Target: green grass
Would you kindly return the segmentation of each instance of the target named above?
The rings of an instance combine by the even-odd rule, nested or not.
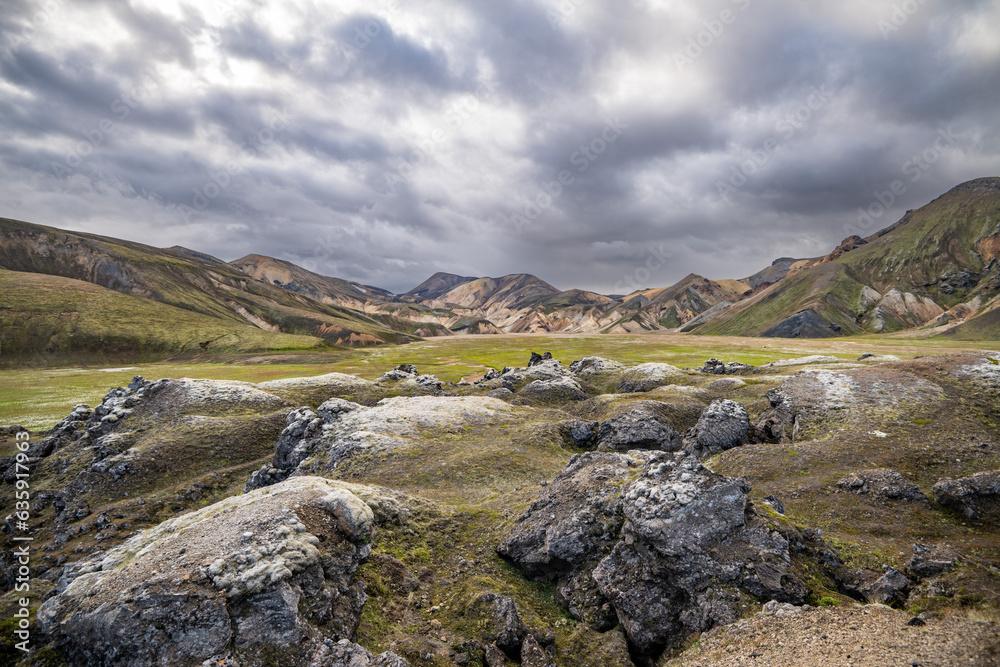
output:
[[[126,384],[137,373],[149,379],[191,377],[255,382],[336,372],[349,373],[374,381],[384,372],[402,363],[415,363],[421,372],[437,375],[443,381],[458,382],[462,377],[480,374],[488,367],[525,366],[531,351],[550,351],[565,364],[587,356],[603,356],[630,365],[651,361],[668,363],[683,368],[700,366],[711,356],[757,365],[777,360],[815,354],[830,354],[845,359],[854,359],[862,352],[874,350],[904,358],[964,349],[978,349],[976,345],[957,341],[889,338],[873,336],[819,341],[792,341],[781,339],[721,338],[655,334],[649,335],[565,336],[496,336],[440,338],[403,345],[353,350],[340,349],[317,352],[292,350],[282,354],[232,354],[207,352],[194,359],[110,365],[108,361],[57,368],[17,369],[0,370],[0,425],[20,424],[33,429],[46,429],[65,416],[78,403],[97,404],[109,389]],[[264,336],[268,333],[249,328],[250,332]]]
[[[88,358],[94,360],[122,358],[159,358],[188,351],[224,352],[281,351],[302,351],[327,347],[319,337],[291,335],[265,331],[251,325],[228,321],[142,298],[129,296],[88,283],[62,277],[0,270],[0,364],[8,365],[49,359]]]

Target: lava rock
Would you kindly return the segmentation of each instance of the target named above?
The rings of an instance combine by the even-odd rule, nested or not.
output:
[[[55,641],[71,664],[127,665],[134,667],[161,665],[195,665],[214,656],[231,655],[243,664],[253,664],[262,653],[289,666],[306,666],[327,637],[349,639],[357,628],[366,597],[363,585],[353,579],[356,569],[369,555],[375,530],[373,510],[343,484],[313,477],[296,477],[275,486],[224,500],[142,532],[100,558],[67,568],[54,596],[40,606],[37,617],[41,629]]]
[[[527,575],[556,581],[557,595],[578,619],[607,625],[608,605],[637,651],[651,655],[669,645],[680,645],[688,635],[737,619],[745,595],[802,605],[808,588],[790,569],[789,541],[762,521],[747,498],[749,487],[745,480],[729,478],[707,470],[694,457],[662,453],[646,453],[642,473],[631,482],[639,451],[626,455],[597,452],[576,456],[519,520],[497,552],[523,569]]]
[[[572,362],[569,367],[570,372],[582,377],[587,378],[603,374],[615,373],[619,373],[625,370],[625,366],[619,362],[599,357],[588,357]]]
[[[891,605],[900,605],[906,602],[907,591],[912,587],[912,582],[902,573],[894,568],[888,568],[885,574],[874,582],[867,590],[862,591],[870,602]]]
[[[575,379],[567,376],[544,380],[536,380],[523,387],[518,393],[521,397],[545,402],[554,401],[574,401],[585,400],[587,396],[579,382]]]
[[[849,473],[839,480],[837,485],[842,489],[860,495],[870,494],[884,499],[928,502],[927,497],[922,493],[917,485],[907,480],[899,473],[890,469],[873,469]]]
[[[918,579],[933,577],[951,571],[956,565],[956,558],[946,549],[939,546],[932,546],[916,544],[912,547],[915,555],[907,564],[907,570]]]
[[[1000,521],[1000,472],[983,472],[959,479],[943,479],[937,482],[933,488],[936,502],[957,512],[974,521]]]
[[[745,443],[750,427],[749,416],[744,406],[736,401],[721,399],[712,402],[702,413],[696,425],[684,435],[684,451],[701,459]]]
[[[710,358],[700,370],[705,373],[718,375],[727,374],[742,374],[751,372],[755,369],[753,366],[739,362],[733,362],[725,363],[716,358]]]
[[[512,660],[519,660],[521,656],[521,645],[529,630],[520,618],[515,601],[511,598],[490,592],[481,592],[473,602],[470,609],[471,614],[484,617],[487,627],[485,635]]]
[[[621,380],[617,389],[617,393],[635,393],[648,392],[658,387],[673,384],[676,380],[686,377],[680,369],[668,364],[651,362],[642,364],[626,369],[621,375]]]
[[[681,447],[681,435],[671,426],[661,421],[650,411],[641,408],[629,411],[624,414],[601,423],[598,428],[597,449],[604,451],[627,451],[635,449],[645,449],[667,451],[675,451]]]
[[[359,645],[344,638],[336,642],[327,639],[311,658],[310,667],[338,667],[342,666],[357,667],[409,667],[409,663],[394,653],[388,651],[378,655],[374,655]]]
[[[573,445],[581,449],[593,449],[596,445],[597,434],[599,429],[599,422],[586,422],[578,419],[574,419],[561,423]]]

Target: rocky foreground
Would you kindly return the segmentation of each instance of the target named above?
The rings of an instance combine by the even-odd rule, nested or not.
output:
[[[697,370],[650,362],[632,367],[594,356],[565,365],[548,355],[533,355],[527,367],[492,370],[476,383],[447,384],[406,364],[373,381],[337,374],[260,383],[136,378],[94,407],[81,405],[30,448],[34,593],[41,603],[32,622],[33,650],[26,656],[4,643],[3,659],[27,665],[463,665],[814,665],[823,664],[992,665],[1000,660],[1000,533],[1000,353],[979,353],[902,360],[868,355],[854,362],[816,356],[758,367],[713,359]],[[17,566],[8,548],[2,564],[3,607],[14,610]],[[13,511],[14,460],[2,459],[3,509]],[[4,527],[8,540],[18,529],[9,515]]]

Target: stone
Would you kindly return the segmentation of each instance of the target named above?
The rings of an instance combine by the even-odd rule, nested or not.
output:
[[[927,498],[914,483],[908,481],[899,472],[889,469],[873,469],[849,473],[840,479],[837,484],[842,489],[860,495],[870,495],[889,500],[899,500],[927,502]]]
[[[733,378],[723,378],[712,382],[706,386],[706,389],[710,391],[722,391],[740,388],[746,386],[746,382],[739,378],[731,377]]]
[[[530,634],[525,637],[521,647],[521,667],[555,667],[554,663],[535,638]]]
[[[783,516],[785,513],[785,507],[782,501],[773,495],[769,495],[763,498],[763,502],[769,506],[775,511]]]
[[[725,363],[716,358],[710,358],[700,370],[705,373],[718,375],[727,374],[743,374],[752,372],[755,368],[751,365],[745,364],[741,362],[733,362]]]
[[[487,644],[485,651],[485,659],[487,667],[506,667],[507,663],[507,659],[504,653],[494,644]]]
[[[591,449],[596,447],[597,439],[600,423],[598,422],[588,422],[577,419],[573,419],[562,424],[574,446],[583,449]]]
[[[586,399],[587,395],[580,384],[575,378],[566,376],[550,379],[533,381],[521,389],[518,393],[523,398],[546,402],[559,401],[577,401]]]
[[[894,568],[889,567],[883,576],[877,579],[868,589],[863,591],[869,602],[891,605],[901,605],[905,603],[907,592],[912,587],[912,582],[902,573]]]
[[[416,366],[411,364],[401,364],[392,370],[383,373],[376,382],[381,382],[398,381],[408,379],[416,379],[419,375]]]
[[[322,389],[328,391],[327,396],[338,393],[362,390],[371,387],[372,383],[356,376],[335,372],[317,376],[288,378],[257,383],[258,388],[269,392],[278,391],[294,391]]]
[[[521,656],[521,645],[528,631],[525,625],[520,618],[515,601],[509,597],[486,591],[479,594],[470,607],[470,613],[483,618],[486,624],[485,635],[512,660],[519,660]]]
[[[327,639],[312,655],[309,667],[409,667],[409,663],[394,653],[388,651],[378,655],[374,655],[362,647],[346,639],[342,639],[336,642]]]
[[[618,393],[627,393],[648,392],[655,388],[674,383],[678,379],[685,377],[684,373],[677,367],[664,363],[649,362],[626,369],[621,375],[621,380],[617,389]]]
[[[727,399],[720,399],[712,402],[702,413],[696,425],[684,435],[684,451],[701,459],[706,458],[714,454],[740,445],[746,442],[750,426],[749,415],[741,403]]]
[[[569,368],[570,372],[584,378],[589,378],[605,374],[619,373],[625,370],[625,366],[619,362],[599,357],[587,357],[571,363]]]
[[[366,503],[340,483],[313,477],[296,477],[269,488],[226,499],[141,532],[103,556],[67,568],[55,594],[39,608],[37,619],[43,631],[59,645],[71,664],[120,664],[124,655],[130,667],[195,664],[228,653],[243,664],[253,664],[259,655],[282,656],[281,665],[311,665],[309,655],[329,637],[349,639],[357,627],[365,597],[363,585],[353,579],[357,568],[369,555],[375,530],[373,512]]]
[[[601,423],[598,428],[597,437],[597,449],[604,451],[626,451],[634,449],[647,449],[667,451],[675,451],[681,447],[681,436],[673,427],[662,421],[650,410],[638,408]]]
[[[937,576],[951,571],[956,565],[957,560],[949,549],[938,546],[932,546],[916,544],[912,548],[915,554],[907,564],[907,571],[917,578],[922,579]]]
[[[687,636],[737,619],[745,595],[802,605],[808,589],[790,568],[789,540],[768,528],[748,500],[749,486],[744,480],[729,478],[707,470],[693,456],[635,451],[627,455],[596,452],[576,456],[519,520],[497,551],[533,577],[555,581],[557,594],[574,617],[607,629],[618,619],[638,653],[654,656],[667,645],[680,645]],[[643,470],[636,479],[634,469],[641,464]]]
[[[936,502],[963,515],[972,521],[993,522],[1000,521],[1000,471],[978,473],[968,477],[957,479],[942,479],[935,484],[933,489]]]
[[[375,407],[369,408],[340,399],[331,399],[320,406],[318,414],[307,407],[302,407],[288,414],[286,427],[279,436],[273,460],[252,474],[245,487],[248,491],[275,483],[295,474],[309,473],[334,466],[340,461],[365,451],[387,451],[405,446],[424,429],[469,425],[487,426],[510,420],[513,408],[503,401],[488,397],[413,396],[382,399]]]

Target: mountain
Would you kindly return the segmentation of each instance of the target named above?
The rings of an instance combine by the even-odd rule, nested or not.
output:
[[[182,353],[223,352],[305,351],[328,348],[323,339],[313,336],[283,334],[263,329],[250,323],[226,320],[144,298],[121,293],[86,281],[37,273],[27,273],[0,269],[0,366],[23,360],[50,358],[132,362],[142,359],[153,360]]]
[[[228,264],[255,278],[278,287],[302,294],[322,303],[349,308],[363,309],[364,305],[370,301],[383,301],[391,299],[393,294],[383,289],[340,279],[319,275],[286,261],[255,254],[251,254]]]
[[[698,333],[721,335],[799,336],[820,337],[866,332],[881,333],[919,327],[938,327],[954,336],[1000,337],[1000,330],[972,322],[997,307],[1000,290],[1000,178],[984,178],[961,184],[920,209],[909,211],[899,222],[866,238],[850,237],[826,258],[791,263],[785,276],[756,294],[718,312],[714,318],[692,329]]]
[[[671,287],[643,290],[624,297],[624,308],[636,310],[651,328],[676,328],[714,307],[731,303],[737,301],[752,289],[747,281],[729,280],[713,281],[696,274],[690,274]]]
[[[422,283],[402,296],[433,300],[439,298],[458,285],[476,280],[476,277],[464,277],[453,274],[438,272],[433,275]]]
[[[521,273],[497,277],[472,277],[438,272],[402,296],[361,283],[316,274],[286,261],[255,254],[227,263],[204,253],[178,246],[160,249],[133,242],[0,219],[0,269],[23,274],[4,277],[6,288],[0,295],[0,351],[22,354],[95,347],[102,339],[124,349],[183,351],[229,346],[234,349],[313,345],[363,345],[406,342],[420,337],[459,334],[532,333],[634,333],[675,330],[699,334],[782,337],[824,337],[920,329],[957,338],[999,339],[1000,331],[1000,178],[992,177],[961,184],[920,209],[909,211],[896,223],[865,238],[853,234],[823,257],[781,258],[745,279],[711,279],[692,273],[671,286],[642,290],[617,298],[579,289],[561,290],[535,276]],[[137,301],[125,301],[39,276],[82,281],[128,297],[175,309],[168,311]],[[116,322],[96,323],[89,302],[101,302],[131,334],[113,335]],[[143,334],[125,313],[142,313],[158,325]],[[178,323],[174,331],[164,324],[169,311]],[[32,289],[40,295],[37,305],[29,302]],[[26,326],[9,315],[24,313]],[[62,289],[64,298],[49,298]]]
[[[184,249],[161,249],[134,242],[77,232],[73,232],[0,218],[0,268],[16,272],[54,276],[87,282],[121,294],[147,300],[211,318],[220,326],[230,328],[250,325],[265,332],[313,337],[334,345],[363,345],[406,342],[415,338],[401,329],[388,326],[358,310],[321,302],[304,295],[253,278],[236,268],[210,257]],[[53,301],[50,316],[71,319],[76,305]],[[0,296],[0,308],[10,308],[13,295],[6,292]],[[72,334],[81,341],[90,339],[94,332],[81,330]],[[154,339],[171,339],[171,332],[152,333]],[[0,336],[0,346],[6,341],[11,331],[5,327]],[[279,349],[285,344],[276,336],[272,347]],[[90,295],[77,291],[72,293],[85,300]],[[142,348],[144,338],[140,337],[133,343]]]

